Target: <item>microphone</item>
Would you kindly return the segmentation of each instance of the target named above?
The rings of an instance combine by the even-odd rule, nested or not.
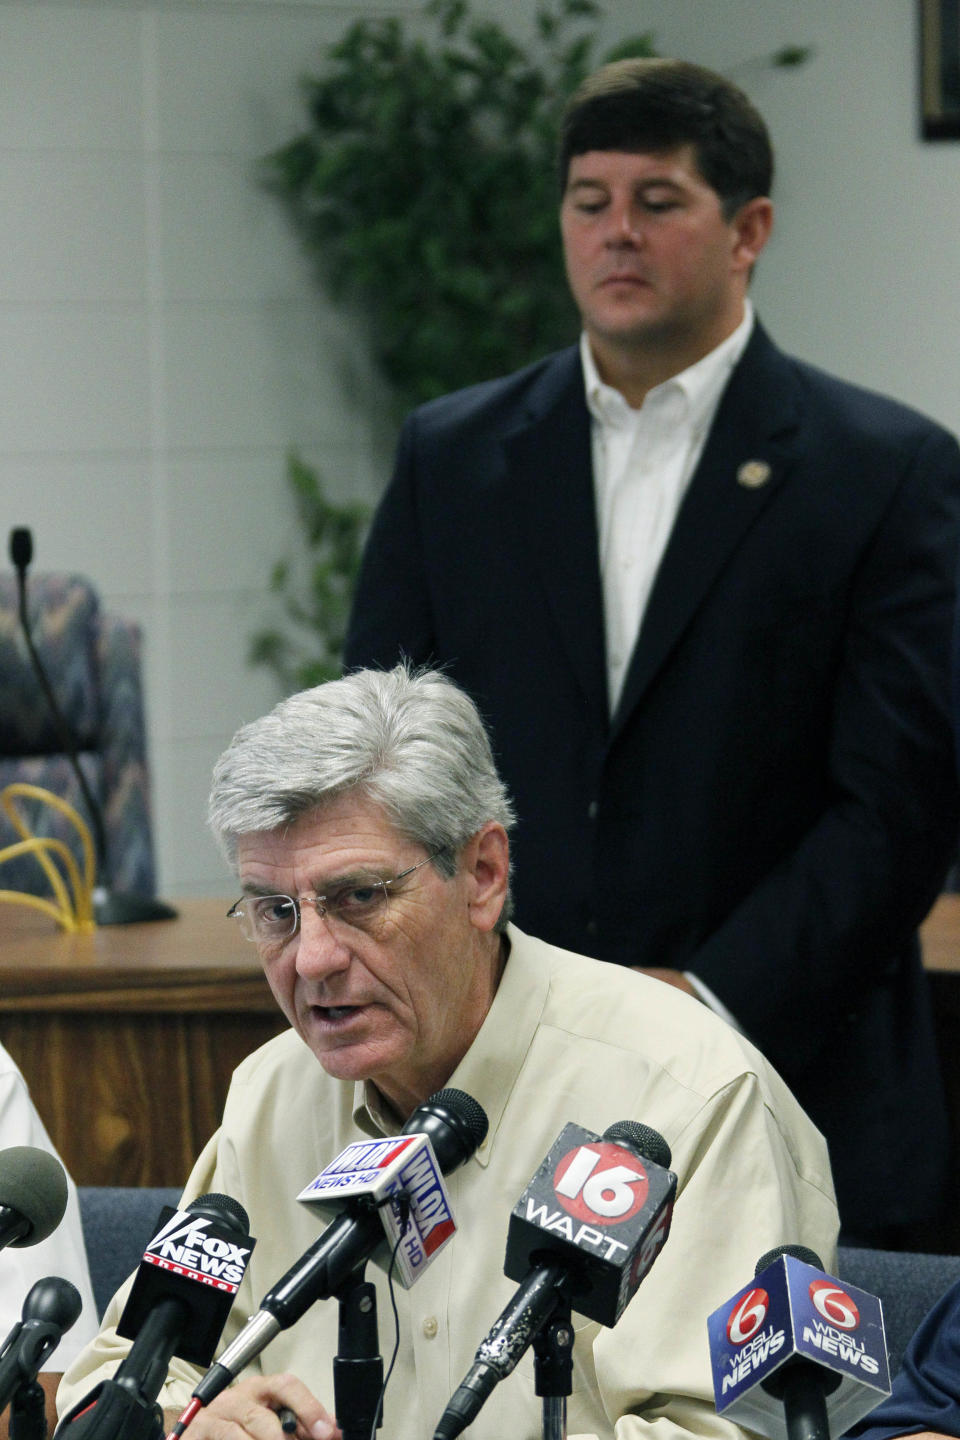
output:
[[[57,1434],[70,1430],[71,1440],[144,1440],[162,1433],[162,1414],[156,1402],[173,1355],[200,1366],[209,1365],[254,1247],[245,1210],[237,1201],[225,1195],[209,1194],[196,1198],[183,1211],[164,1205],[158,1218],[156,1233],[148,1243],[117,1327],[117,1334],[134,1342],[112,1380],[102,1382],[61,1421]]]
[[[385,1207],[377,1204],[379,1177],[362,1193],[355,1193],[335,1220],[263,1298],[259,1309],[194,1389],[192,1401],[179,1420],[176,1434],[200,1408],[210,1403],[281,1329],[289,1328],[316,1300],[327,1299],[385,1242]],[[399,1136],[373,1144],[395,1148],[403,1136],[427,1136],[442,1174],[449,1174],[469,1159],[486,1136],[488,1122],[484,1110],[471,1096],[453,1088],[438,1091],[413,1111]],[[427,1248],[431,1227],[452,1230],[449,1202],[422,1179],[427,1173],[418,1167],[411,1193],[411,1218],[419,1205],[421,1212],[415,1243]],[[317,1179],[330,1174],[355,1147],[350,1146]],[[394,1185],[393,1195],[402,1194],[400,1184]],[[404,1145],[402,1159],[410,1158]],[[413,1267],[422,1274],[423,1263]]]
[[[32,669],[43,693],[66,755],[77,780],[91,820],[99,877],[107,876],[106,841],[102,809],[91,788],[79,760],[76,740],[57,699],[33,639],[27,604],[27,570],[33,558],[33,540],[31,530],[17,526],[9,534],[9,555],[17,574],[19,619]],[[177,911],[162,902],[147,897],[111,891],[102,879],[93,892],[94,917],[98,925],[138,923],[154,920],[176,918]]]
[[[42,1242],[57,1228],[64,1214],[68,1197],[67,1178],[63,1167],[57,1157],[42,1149],[28,1146],[15,1146],[0,1151],[0,1250],[7,1245],[23,1247]]]
[[[880,1300],[824,1273],[819,1256],[804,1246],[784,1246],[766,1253],[757,1264],[754,1280],[708,1317],[716,1412],[776,1440],[826,1440],[843,1433],[890,1393],[889,1369]]]
[[[77,1321],[82,1308],[82,1300],[78,1290],[69,1280],[52,1276],[37,1280],[29,1291],[22,1307],[21,1317],[0,1348],[0,1412],[13,1399],[21,1386],[33,1384],[65,1332]]]
[[[509,1223],[504,1271],[508,1278],[521,1280],[520,1286],[479,1346],[472,1366],[448,1404],[435,1431],[434,1440],[451,1440],[472,1424],[495,1385],[512,1372],[524,1352],[562,1304],[572,1303],[579,1313],[606,1326],[614,1326],[663,1246],[669,1231],[677,1180],[670,1170],[670,1146],[655,1129],[624,1120],[608,1128],[601,1138],[573,1123],[566,1125],[514,1208]]]

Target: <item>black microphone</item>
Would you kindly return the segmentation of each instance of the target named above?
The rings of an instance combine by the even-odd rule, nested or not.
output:
[[[164,903],[150,898],[111,890],[105,882],[108,874],[106,840],[102,809],[91,788],[79,760],[76,739],[56,697],[33,638],[27,603],[27,570],[33,558],[33,539],[30,529],[18,527],[11,531],[9,539],[10,558],[17,574],[19,618],[33,672],[38,681],[57,729],[62,746],[77,780],[91,820],[99,881],[93,893],[94,917],[98,925],[125,924],[176,918],[177,911]]]
[[[117,1334],[134,1342],[112,1380],[102,1382],[61,1420],[58,1436],[69,1430],[71,1440],[145,1440],[163,1433],[162,1414],[156,1402],[173,1355],[203,1367],[210,1363],[254,1246],[245,1209],[236,1200],[224,1195],[210,1194],[198,1197],[182,1211],[166,1205],[159,1214],[156,1232],[147,1246],[117,1327]]]
[[[708,1321],[716,1410],[724,1416],[776,1440],[824,1440],[845,1432],[890,1392],[888,1366],[880,1301],[863,1291],[825,1274],[818,1256],[806,1247],[787,1245],[766,1253],[757,1264],[754,1280],[711,1315]]]
[[[316,1301],[330,1298],[349,1277],[363,1265],[385,1241],[384,1224],[377,1207],[360,1200],[349,1201],[340,1215],[262,1299],[259,1309],[193,1391],[192,1411],[210,1403],[281,1329],[289,1328]],[[447,1175],[468,1160],[485,1137],[488,1123],[484,1110],[472,1097],[454,1088],[438,1091],[412,1112],[400,1135],[427,1134],[442,1173]]]
[[[0,1151],[0,1250],[9,1244],[18,1247],[30,1246],[47,1238],[58,1227],[66,1208],[68,1191],[66,1174],[60,1161],[49,1152],[31,1146],[15,1146]]]
[[[511,1213],[504,1270],[508,1277],[522,1282],[479,1346],[472,1366],[449,1402],[435,1431],[435,1440],[452,1440],[474,1421],[495,1386],[513,1371],[521,1356],[562,1305],[572,1304],[581,1315],[607,1326],[614,1325],[667,1239],[678,1180],[669,1169],[670,1151],[665,1139],[652,1128],[624,1120],[608,1128],[601,1138],[577,1125],[567,1124]]]
[[[81,1313],[82,1299],[76,1287],[67,1279],[51,1276],[36,1281],[28,1293],[22,1307],[21,1317],[0,1348],[0,1412],[4,1409],[21,1387],[33,1384],[65,1332],[71,1328]]]

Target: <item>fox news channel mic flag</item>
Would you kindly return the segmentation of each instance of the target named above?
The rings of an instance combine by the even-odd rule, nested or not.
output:
[[[182,1318],[174,1353],[184,1360],[200,1365],[209,1365],[256,1242],[246,1231],[248,1222],[244,1208],[227,1196],[200,1197],[183,1211],[164,1205],[158,1218],[156,1233],[147,1245],[116,1331],[121,1337],[136,1340],[148,1317],[163,1300],[172,1299],[182,1305]]]
[[[410,1288],[455,1233],[456,1227],[446,1186],[429,1137],[422,1132],[409,1135],[355,1142],[345,1148],[296,1198],[301,1202],[312,1204],[332,1218],[342,1200],[361,1196],[378,1209],[391,1255],[399,1242],[394,1268],[403,1287]],[[397,1201],[402,1193],[409,1200],[409,1213],[405,1222]]]
[[[783,1394],[786,1368],[801,1365],[818,1371],[831,1436],[841,1435],[890,1393],[889,1368],[880,1300],[864,1291],[827,1275],[819,1267],[783,1253],[732,1298],[709,1316],[708,1327],[717,1413],[777,1440],[790,1431],[789,1416],[785,1419]]]
[[[118,1334],[134,1341],[113,1378],[102,1381],[62,1418],[56,1435],[74,1440],[157,1440],[163,1434],[162,1415],[157,1399],[173,1355],[200,1366],[209,1366],[256,1241],[249,1234],[249,1221],[243,1206],[232,1197],[214,1193],[198,1197],[183,1210],[164,1205],[142,1258],[117,1327]]]

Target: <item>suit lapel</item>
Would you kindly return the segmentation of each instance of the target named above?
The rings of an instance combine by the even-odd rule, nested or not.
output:
[[[602,598],[600,583],[589,420],[585,401],[579,353],[575,347],[561,353],[545,372],[531,394],[523,421],[503,440],[510,486],[532,571],[544,591],[563,646],[596,725],[606,732],[608,713]]]
[[[799,404],[793,369],[758,325],[723,397],[703,453],[682,504],[652,590],[612,728],[615,735],[643,695],[702,604],[714,582],[732,558],[743,536],[770,504],[788,475]]]

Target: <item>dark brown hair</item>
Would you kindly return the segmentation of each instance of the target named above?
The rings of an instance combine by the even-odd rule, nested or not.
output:
[[[568,102],[561,126],[559,165],[561,196],[565,191],[571,157],[592,151],[663,152],[688,144],[693,146],[698,172],[720,198],[727,220],[748,200],[771,193],[773,178],[773,151],[765,121],[738,87],[714,72],[686,61],[640,58],[612,62],[584,80]]]

